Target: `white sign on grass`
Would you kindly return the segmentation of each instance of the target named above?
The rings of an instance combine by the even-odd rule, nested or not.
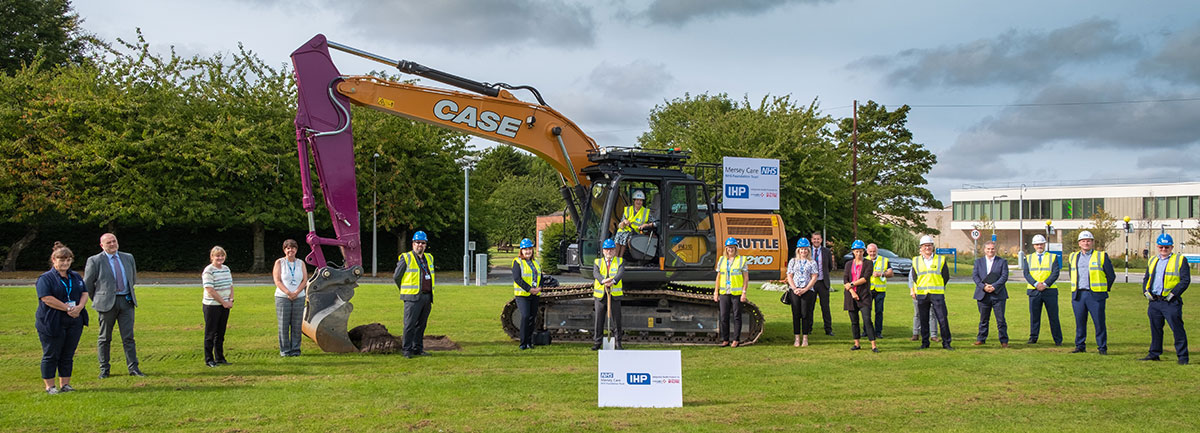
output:
[[[780,167],[779,160],[775,159],[724,157],[723,164],[723,206],[728,209],[763,210],[779,210],[780,174]]]
[[[598,371],[598,407],[682,407],[682,391],[681,352],[677,350],[600,350],[599,354]]]

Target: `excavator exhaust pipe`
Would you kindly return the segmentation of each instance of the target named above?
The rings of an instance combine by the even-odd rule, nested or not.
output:
[[[305,311],[303,317],[302,332],[316,343],[323,352],[344,353],[358,352],[359,350],[350,340],[347,327],[349,317],[354,307],[349,301],[354,295],[354,289],[357,285],[357,281],[363,273],[361,265],[346,269],[323,267],[317,269],[308,283]]]

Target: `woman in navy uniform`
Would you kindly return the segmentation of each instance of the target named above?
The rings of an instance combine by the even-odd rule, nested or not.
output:
[[[542,279],[539,262],[533,258],[534,246],[532,240],[526,238],[521,240],[519,253],[512,263],[512,268],[514,299],[520,314],[520,350],[533,349],[532,335],[534,331],[536,314],[538,310],[540,286]]]
[[[75,390],[70,384],[73,367],[73,359],[84,327],[88,325],[88,315],[85,307],[89,297],[82,278],[78,273],[70,270],[70,266],[73,261],[73,253],[69,248],[57,245],[51,256],[52,269],[39,276],[36,282],[36,288],[39,301],[35,317],[38,336],[43,348],[41,372],[47,394],[56,394]],[[54,387],[54,381],[57,372],[59,387]]]

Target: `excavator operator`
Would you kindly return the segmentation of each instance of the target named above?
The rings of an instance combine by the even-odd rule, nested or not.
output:
[[[623,257],[631,236],[636,233],[641,233],[654,228],[654,224],[651,220],[650,215],[649,208],[645,207],[646,197],[645,193],[641,190],[635,190],[632,196],[633,205],[625,207],[622,213],[622,219],[618,225],[618,230],[615,236],[616,250],[615,257]]]

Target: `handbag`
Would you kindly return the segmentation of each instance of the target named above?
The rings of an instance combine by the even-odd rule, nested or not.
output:
[[[783,304],[787,305],[791,305],[791,300],[789,295],[790,289],[789,287],[789,289],[785,289],[781,296],[780,301]]]

